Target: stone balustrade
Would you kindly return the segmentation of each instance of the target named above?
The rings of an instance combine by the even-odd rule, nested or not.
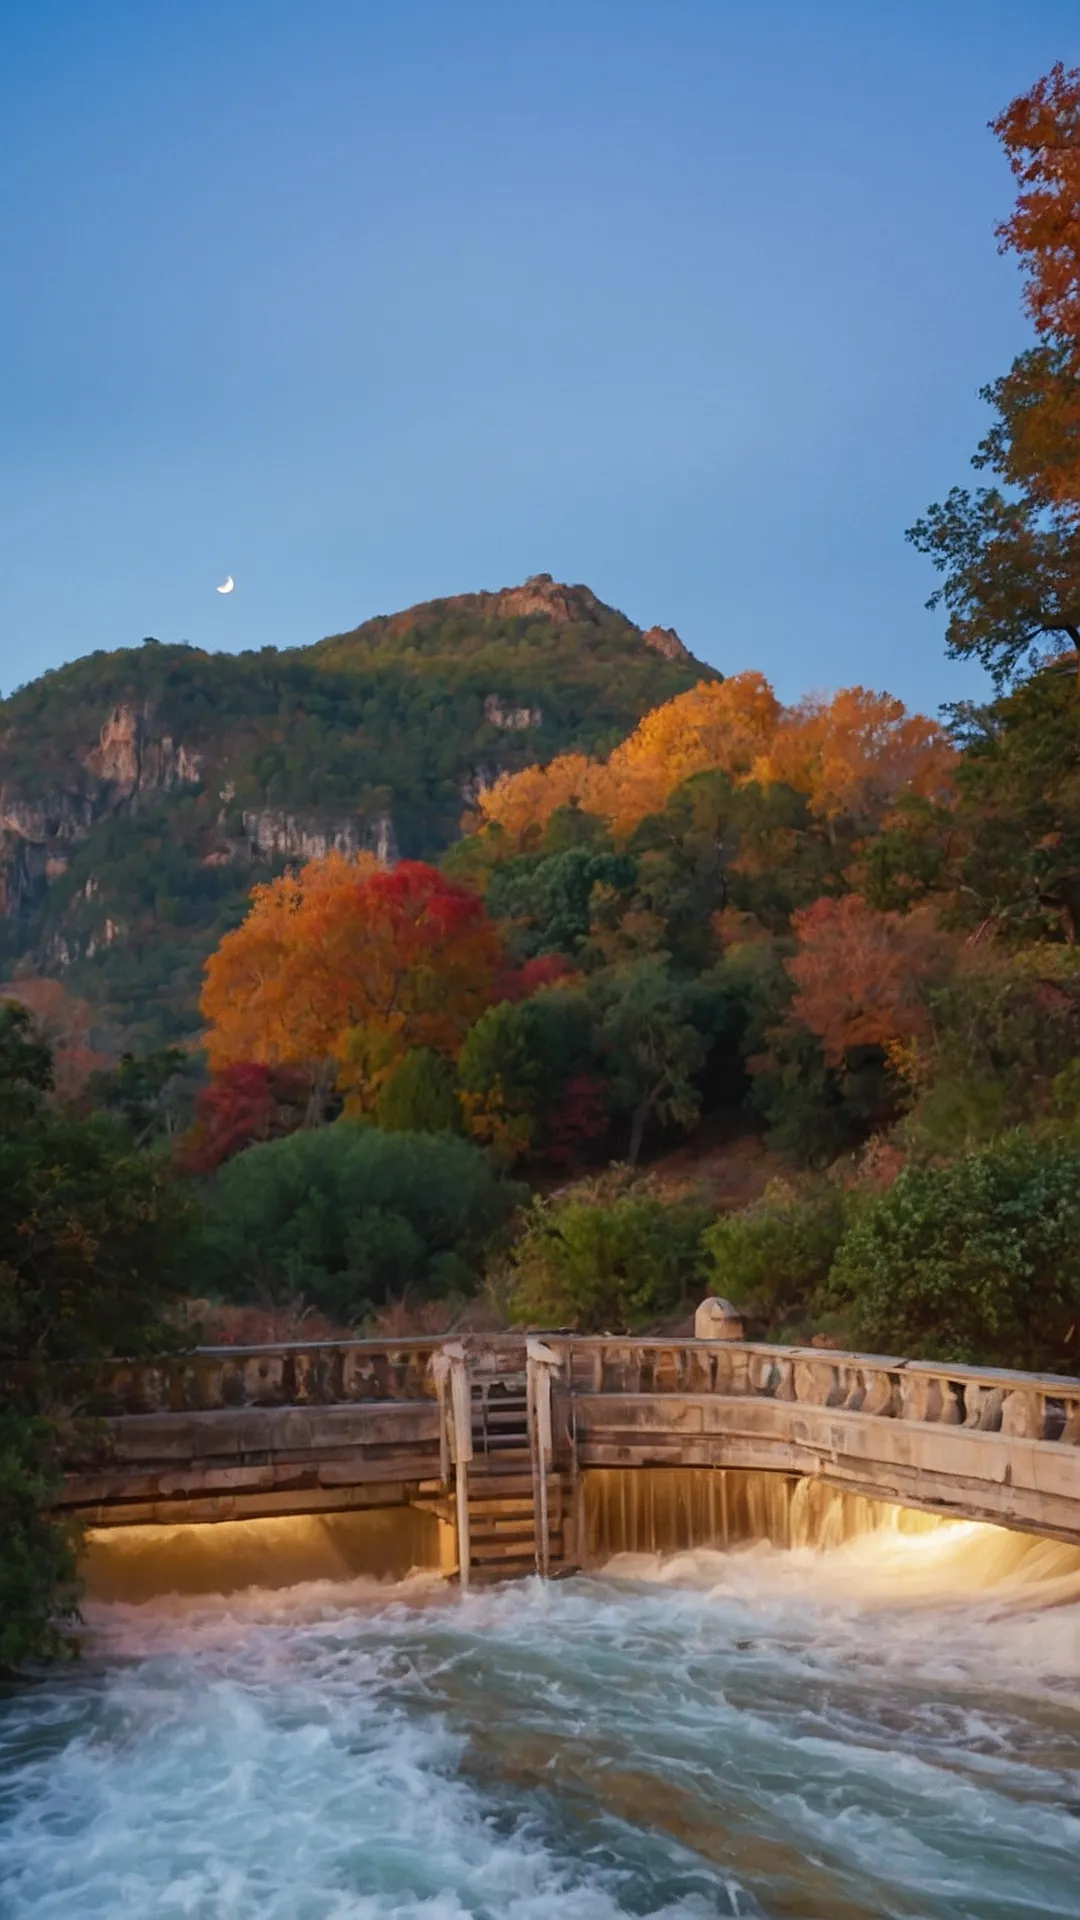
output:
[[[1080,1380],[998,1369],[750,1343],[573,1336],[545,1336],[562,1357],[562,1383],[568,1394],[705,1395],[744,1397],[1025,1438],[1080,1445]]]
[[[221,1409],[323,1406],[423,1401],[436,1398],[430,1362],[440,1340],[426,1337],[382,1342],[359,1340],[200,1348],[155,1359],[98,1363],[91,1369],[72,1369],[69,1385],[71,1399],[85,1412],[102,1417],[159,1413],[208,1412]]]

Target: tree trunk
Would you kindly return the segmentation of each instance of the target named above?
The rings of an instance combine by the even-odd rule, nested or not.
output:
[[[649,1109],[648,1098],[641,1101],[633,1113],[627,1163],[632,1167],[636,1167],[641,1149],[645,1125],[647,1120]]]
[[[335,1076],[334,1061],[328,1060],[321,1063],[313,1076],[303,1123],[304,1130],[317,1129],[323,1125]]]

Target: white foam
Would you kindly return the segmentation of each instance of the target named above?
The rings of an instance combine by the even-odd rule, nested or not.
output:
[[[632,1913],[682,1920],[737,1913],[827,1913],[830,1920],[872,1920],[886,1912],[943,1920],[1076,1915],[1080,1787],[1080,1607],[1033,1610],[1035,1588],[1071,1577],[1053,1557],[1006,1566],[995,1542],[931,1533],[848,1543],[827,1554],[773,1549],[623,1557],[603,1576],[545,1585],[534,1580],[461,1598],[427,1574],[392,1588],[368,1580],[95,1608],[86,1666],[0,1706],[0,1911],[16,1920],[143,1920],[147,1915],[219,1920],[613,1920]],[[931,1591],[948,1574],[952,1600]]]

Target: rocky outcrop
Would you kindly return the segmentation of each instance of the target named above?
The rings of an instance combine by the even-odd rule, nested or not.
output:
[[[667,659],[674,661],[690,661],[692,656],[674,629],[665,629],[659,626],[652,626],[642,634],[643,644]]]
[[[9,832],[0,835],[0,918],[21,919],[31,916],[44,897],[48,882],[48,854],[44,845]]]
[[[500,776],[500,769],[495,763],[478,763],[468,771],[459,784],[459,790],[463,804],[469,808],[474,807],[482,794],[490,790]]]
[[[117,790],[116,798],[127,798],[145,790],[168,790],[176,785],[197,784],[201,777],[201,756],[181,743],[175,744],[171,735],[157,732],[153,726],[153,710],[147,705],[140,713],[128,703],[115,706],[101,727],[98,745],[85,756],[83,764],[90,773]]]
[[[682,663],[693,658],[675,631],[654,626],[644,634],[621,613],[601,601],[586,585],[557,582],[549,572],[531,575],[522,585],[455,595],[436,601],[423,602],[393,615],[376,617],[348,634],[321,643],[332,647],[347,639],[377,644],[388,636],[407,636],[413,629],[467,614],[482,622],[509,619],[545,619],[555,626],[575,625],[605,628],[641,642],[665,658]]]
[[[542,724],[543,715],[540,707],[516,707],[504,702],[497,693],[489,693],[484,702],[484,717],[487,722],[501,731],[520,731],[538,727]]]
[[[555,581],[549,573],[539,573],[528,578],[522,586],[503,589],[494,594],[480,594],[477,598],[491,601],[490,613],[495,617],[527,617],[535,615],[545,616],[557,624],[592,622],[598,624],[608,610],[590,589],[582,585],[569,586]]]
[[[315,824],[299,815],[277,809],[263,808],[244,812],[242,818],[251,853],[269,859],[309,860],[324,857],[332,851],[351,856],[363,851],[373,852],[384,865],[393,865],[398,857],[397,840],[392,815],[381,813],[368,821],[350,820]]]
[[[89,796],[83,793],[58,791],[44,799],[30,800],[0,789],[0,835],[40,846],[78,841],[88,832],[94,817],[94,806]]]
[[[86,943],[84,951],[87,959],[102,948],[110,946],[121,937],[122,927],[110,916],[106,916],[100,934],[92,932]]]

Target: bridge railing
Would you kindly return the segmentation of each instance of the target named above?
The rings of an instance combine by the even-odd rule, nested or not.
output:
[[[88,1413],[102,1417],[163,1412],[194,1412],[247,1407],[256,1408],[434,1400],[436,1393],[430,1362],[441,1341],[430,1336],[385,1342],[357,1340],[200,1348],[151,1360],[100,1362],[71,1374],[71,1397]]]
[[[763,1399],[931,1425],[949,1426],[1080,1446],[1080,1379],[811,1348],[803,1349],[737,1341],[547,1335],[544,1340],[562,1357],[560,1388],[570,1395],[701,1395]]]
[[[543,1339],[561,1358],[556,1390],[569,1395],[696,1395],[755,1398],[939,1426],[949,1426],[1080,1446],[1080,1379],[744,1341],[545,1334]],[[430,1360],[445,1342],[438,1336],[383,1341],[352,1340],[205,1348],[157,1359],[98,1363],[74,1384],[73,1398],[90,1413],[102,1415],[433,1400],[437,1394]],[[464,1336],[465,1349],[478,1373],[493,1361],[524,1365],[524,1335]]]

